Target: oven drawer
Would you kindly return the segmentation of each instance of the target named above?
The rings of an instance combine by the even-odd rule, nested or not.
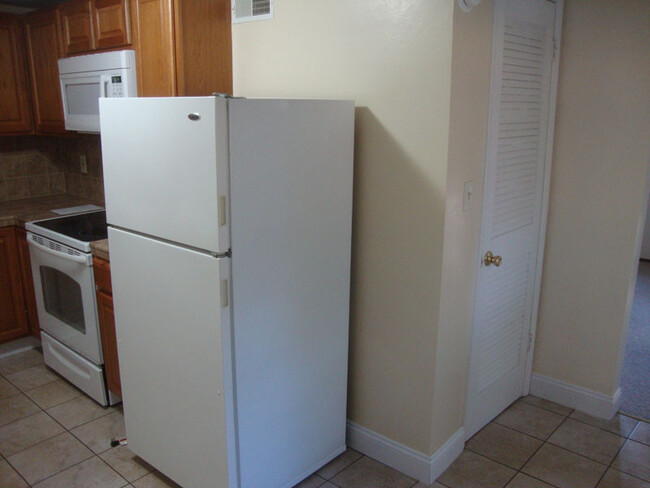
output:
[[[103,370],[53,338],[46,333],[42,331],[42,344],[45,364],[49,366],[103,406],[108,405]]]

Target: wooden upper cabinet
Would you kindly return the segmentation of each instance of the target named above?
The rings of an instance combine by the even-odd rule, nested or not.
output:
[[[138,96],[193,96],[208,95],[214,92],[232,93],[232,72],[230,0],[130,0],[131,22],[134,48],[136,52],[138,87]]]
[[[93,11],[93,30],[96,49],[104,49],[128,45],[131,44],[130,26],[129,17],[128,0],[94,0]]]
[[[61,4],[59,8],[63,46],[63,51],[66,56],[98,50],[110,49],[131,44],[127,0],[74,0]]]
[[[30,71],[32,99],[36,131],[40,133],[51,133],[55,134],[65,132],[64,118],[58,70],[58,59],[62,56],[59,24],[59,12],[55,8],[33,12],[25,16],[25,31],[27,54]]]
[[[67,2],[59,6],[59,10],[63,47],[63,51],[66,56],[89,51],[95,50],[95,44],[92,25],[91,0],[85,0],[81,1],[77,0],[72,2]]]
[[[174,0],[176,65],[178,96],[198,96],[209,95],[214,92],[232,94],[232,48],[231,25],[231,2],[227,0],[212,0],[192,1]]]
[[[131,0],[131,20],[133,36],[133,46],[136,52],[136,61],[138,96],[176,96],[175,60],[172,17],[173,13],[172,0]]]
[[[25,57],[23,49],[23,30],[21,22],[16,17],[5,15],[0,15],[0,74],[0,130],[0,134],[23,134],[32,132],[32,126],[30,105],[25,64]]]

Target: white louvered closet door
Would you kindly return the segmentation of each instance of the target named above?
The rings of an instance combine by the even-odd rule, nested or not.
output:
[[[478,279],[466,421],[466,435],[471,436],[522,395],[526,377],[530,327],[535,303],[539,243],[543,212],[545,174],[548,146],[549,117],[551,113],[551,94],[556,4],[546,0],[497,0],[495,9],[492,72],[481,247],[481,266]],[[482,259],[487,251],[502,258],[501,266],[486,265]]]

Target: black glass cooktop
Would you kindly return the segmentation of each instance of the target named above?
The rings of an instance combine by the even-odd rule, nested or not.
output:
[[[103,209],[102,211],[91,212],[82,214],[72,215],[48,220],[40,221],[34,224],[39,226],[80,241],[89,242],[107,238],[107,232],[106,213]]]

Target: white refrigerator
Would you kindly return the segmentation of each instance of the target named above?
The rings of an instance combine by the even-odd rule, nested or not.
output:
[[[243,99],[208,97],[100,99],[101,139],[112,280],[125,421],[129,448],[184,488],[289,488],[345,450],[353,158],[354,106],[352,101]]]

